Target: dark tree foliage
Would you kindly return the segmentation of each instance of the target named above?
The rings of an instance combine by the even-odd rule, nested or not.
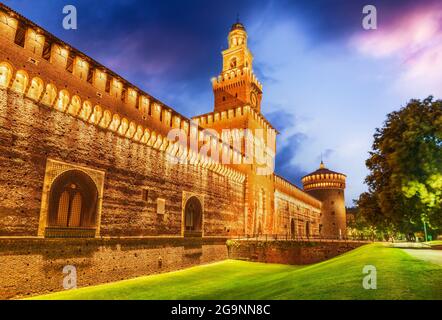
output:
[[[442,228],[442,100],[433,101],[431,96],[424,100],[412,100],[400,110],[388,114],[383,127],[376,129],[372,150],[366,164],[371,173],[365,178],[369,188],[368,192],[361,194],[357,202],[360,212],[369,223],[379,228],[393,227],[398,231],[409,233],[422,229],[423,221],[433,230]]]

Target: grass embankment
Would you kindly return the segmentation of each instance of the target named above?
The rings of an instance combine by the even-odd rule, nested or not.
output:
[[[442,299],[442,266],[415,259],[400,249],[386,247],[380,244],[372,244],[357,249],[327,261],[307,266],[295,266],[257,263],[230,260],[168,273],[143,277],[102,285],[67,291],[36,297],[40,299]],[[377,270],[377,290],[365,290],[362,285],[363,275],[362,270],[365,265],[374,265]]]

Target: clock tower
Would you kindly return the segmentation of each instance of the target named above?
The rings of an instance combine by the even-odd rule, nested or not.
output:
[[[274,159],[276,152],[276,130],[261,112],[262,86],[253,72],[253,56],[248,47],[248,37],[244,24],[237,22],[232,25],[228,37],[228,48],[222,51],[223,67],[218,77],[212,78],[212,83],[214,95],[214,111],[192,118],[201,128],[214,130],[224,142],[237,152],[241,154],[240,161],[232,161],[227,164],[246,175],[246,189],[245,193],[246,205],[244,215],[244,233],[272,233],[276,222],[275,218],[274,183]]]
[[[212,79],[213,88],[215,100],[215,111],[220,112],[242,105],[250,105],[256,112],[260,112],[262,93],[262,85],[257,79],[253,72],[253,56],[247,45],[247,33],[243,24],[238,22],[232,25],[228,38],[228,48],[222,52],[223,60],[223,68],[221,74],[216,78]]]

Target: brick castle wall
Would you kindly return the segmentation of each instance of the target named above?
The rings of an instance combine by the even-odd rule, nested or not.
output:
[[[226,238],[159,238],[154,238],[116,239],[13,239],[0,239],[0,299],[15,299],[64,290],[63,285],[63,279],[67,276],[63,272],[63,268],[68,265],[75,266],[77,274],[77,287],[82,287],[127,279],[152,274],[172,271],[192,266],[227,259]]]
[[[228,250],[228,255],[230,259],[236,259],[249,260],[255,262],[287,264],[300,265],[316,263],[329,259],[354,249],[369,242],[347,241],[312,241],[308,242],[298,241],[265,241],[243,240],[230,240],[227,242]]]
[[[37,236],[46,163],[49,158],[105,172],[103,203],[101,219],[101,236],[130,236],[181,235],[183,191],[202,195],[204,199],[203,217],[204,221],[204,235],[230,235],[243,232],[244,224],[244,184],[230,179],[200,166],[186,165],[174,165],[167,161],[165,153],[110,132],[49,107],[43,106],[10,91],[0,90],[0,172],[0,236]],[[166,213],[161,215],[156,213],[157,198],[166,199]],[[149,188],[148,201],[142,201],[142,188]]]

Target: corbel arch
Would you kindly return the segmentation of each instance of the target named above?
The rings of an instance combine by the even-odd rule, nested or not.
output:
[[[64,112],[66,109],[70,101],[70,97],[69,92],[65,89],[63,89],[59,92],[57,100],[54,107],[57,110]]]
[[[52,106],[54,103],[57,96],[57,90],[54,84],[50,83],[46,85],[46,87],[45,91],[41,100],[41,103],[48,106]]]
[[[11,90],[21,94],[24,94],[27,88],[29,79],[28,73],[24,70],[18,70],[16,73],[15,78],[11,86]]]
[[[9,85],[13,74],[13,68],[11,64],[7,62],[1,62],[0,65],[0,88],[8,88]]]
[[[87,101],[84,101],[80,112],[78,116],[81,119],[85,121],[88,121],[90,116],[91,116],[92,110],[92,105],[90,101],[86,100]]]
[[[26,96],[29,98],[34,100],[37,101],[39,100],[43,92],[44,88],[44,84],[43,80],[37,77],[33,77],[31,81],[30,86],[29,88]]]
[[[68,107],[68,113],[74,116],[77,116],[81,109],[81,100],[79,96],[78,95],[74,95],[71,100],[71,102]]]

